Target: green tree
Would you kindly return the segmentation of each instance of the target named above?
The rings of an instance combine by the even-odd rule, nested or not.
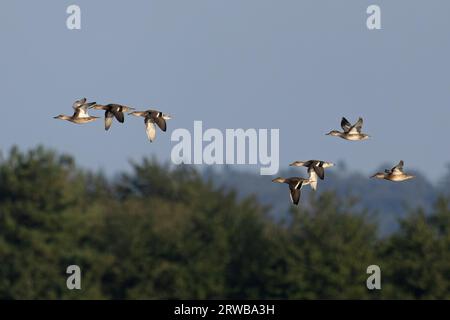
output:
[[[389,298],[428,299],[450,299],[450,212],[447,199],[441,198],[436,203],[434,211],[431,215],[426,215],[424,211],[419,209],[401,221],[401,228],[399,232],[393,235],[382,244],[380,248],[385,264],[383,268],[384,272],[383,281],[386,285],[382,296]]]

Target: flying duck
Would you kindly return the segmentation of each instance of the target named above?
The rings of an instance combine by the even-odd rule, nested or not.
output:
[[[136,109],[133,108],[118,104],[114,104],[100,105],[97,104],[92,106],[91,105],[90,109],[103,110],[105,110],[105,131],[109,130],[113,122],[113,118],[115,117],[120,123],[124,123],[124,114],[125,112],[129,112]]]
[[[371,178],[383,179],[395,182],[399,182],[415,178],[415,176],[404,173],[403,168],[404,164],[404,160],[401,160],[398,165],[389,170],[385,170],[385,172],[381,173],[381,172],[374,174]]]
[[[170,120],[171,116],[162,113],[162,112],[154,110],[148,110],[146,111],[135,111],[130,113],[130,115],[145,117],[144,121],[146,126],[146,131],[149,141],[153,142],[156,136],[156,129],[154,124],[155,122],[164,133],[167,129],[166,120]]]
[[[299,203],[301,195],[301,189],[304,185],[308,185],[311,181],[308,179],[298,177],[284,178],[279,177],[274,179],[273,178],[272,182],[279,183],[285,183],[289,185],[291,202],[296,205]]]
[[[88,108],[96,104],[96,102],[88,103],[86,102],[86,98],[84,98],[74,102],[73,106],[72,106],[74,110],[75,110],[73,115],[71,116],[64,115],[60,115],[53,118],[57,119],[69,121],[73,123],[80,124],[88,123],[94,121],[98,119],[98,117],[88,115]]]
[[[301,166],[309,168],[308,169],[310,184],[311,188],[316,191],[317,189],[317,177],[318,177],[322,180],[324,180],[325,176],[325,170],[323,169],[328,168],[334,166],[334,163],[330,162],[323,161],[317,160],[310,160],[306,161],[296,161],[290,164],[290,166],[294,166],[299,167]]]
[[[343,117],[341,121],[341,126],[343,130],[343,132],[337,131],[338,130],[333,130],[326,134],[327,135],[335,136],[340,137],[346,140],[355,141],[365,140],[369,138],[369,135],[365,134],[361,132],[363,124],[363,119],[360,117],[357,122],[353,125],[344,117]]]

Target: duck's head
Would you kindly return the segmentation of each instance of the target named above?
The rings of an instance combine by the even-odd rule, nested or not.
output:
[[[127,114],[130,115],[131,115],[139,117],[145,117],[147,113],[146,112],[138,111],[133,111]]]
[[[384,179],[385,177],[385,173],[384,173],[379,172],[371,176],[371,178]]]
[[[281,177],[278,177],[274,179],[273,178],[272,182],[279,183],[283,183],[287,180]]]
[[[127,106],[122,106],[122,112],[132,112],[136,110],[137,109]]]
[[[297,167],[304,166],[305,162],[306,161],[296,161],[288,165],[291,166],[295,166]]]
[[[54,118],[54,119],[65,120],[71,119],[69,118],[71,117],[64,115],[59,115],[55,117]]]
[[[335,166],[335,164],[331,162],[324,162],[322,166],[323,168],[327,168]]]
[[[341,136],[342,134],[342,133],[336,130],[333,130],[331,131],[325,135],[336,136]]]

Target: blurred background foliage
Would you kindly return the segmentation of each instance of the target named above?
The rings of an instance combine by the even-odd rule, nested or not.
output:
[[[357,185],[368,195],[363,200],[346,190],[324,185],[325,192],[305,192],[303,205],[299,207],[274,207],[271,203],[289,203],[287,188],[273,188],[269,177],[251,177],[244,173],[232,172],[200,172],[188,166],[172,166],[149,159],[131,163],[132,171],[111,177],[78,168],[72,157],[39,147],[27,152],[14,149],[0,157],[0,299],[325,299],[450,299],[450,214],[448,193],[426,195],[433,204],[415,202],[421,195],[411,193],[411,186],[374,182]],[[388,201],[397,206],[391,192],[392,188],[399,188],[405,191],[406,213],[400,216],[393,214],[398,225],[387,233],[380,229],[380,219],[366,203],[370,201]],[[74,263],[82,268],[82,291],[66,289],[66,267]],[[380,265],[382,274],[382,291],[369,291],[366,287],[367,267],[373,264]],[[442,190],[448,184],[449,174],[442,183]],[[423,189],[431,186],[421,184],[419,175],[418,187]],[[334,172],[328,180],[339,179]],[[232,177],[234,187],[229,185]]]

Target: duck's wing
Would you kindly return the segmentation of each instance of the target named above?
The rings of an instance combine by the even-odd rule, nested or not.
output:
[[[317,174],[313,167],[311,167],[308,169],[310,185],[313,190],[316,191],[317,189],[318,180],[317,179]]]
[[[145,119],[146,131],[147,135],[150,142],[153,142],[156,136],[156,131],[155,126],[152,119],[151,118],[147,118]]]
[[[356,123],[352,126],[349,132],[352,133],[361,133],[362,128],[363,124],[363,118],[360,117]]]
[[[391,173],[394,175],[398,175],[403,174],[403,170],[404,162],[402,159],[396,166],[391,169]]]
[[[95,102],[91,102],[93,103],[86,103],[80,106],[75,109],[76,110],[75,114],[76,113],[78,118],[88,118],[90,117],[88,113],[88,109],[97,103]]]
[[[89,117],[89,113],[88,115],[87,110],[84,109],[80,107],[76,109],[75,110],[75,111],[73,115],[73,118],[87,118]]]
[[[312,167],[315,172],[320,179],[323,180],[324,180],[325,175],[324,168],[317,165],[313,165]]]
[[[351,130],[352,126],[350,122],[344,117],[343,117],[341,121],[341,126],[344,131],[345,132],[349,132]]]
[[[77,108],[75,113],[78,115],[75,117],[82,118],[86,118],[90,117],[87,110],[87,107],[83,106],[82,106],[78,108]]]
[[[300,200],[301,194],[301,189],[298,189],[296,188],[292,185],[290,185],[290,194],[291,202],[297,206]]]
[[[74,102],[72,107],[75,109],[77,109],[86,103],[87,99],[85,98],[83,98]]]
[[[117,111],[113,113],[115,117],[120,123],[124,123],[124,113],[122,112]]]
[[[161,117],[158,117],[154,118],[155,123],[157,124],[160,129],[164,132],[168,129],[167,128],[166,120]]]
[[[107,110],[105,113],[105,129],[106,131],[109,130],[112,125],[113,121],[114,115],[111,111]]]

